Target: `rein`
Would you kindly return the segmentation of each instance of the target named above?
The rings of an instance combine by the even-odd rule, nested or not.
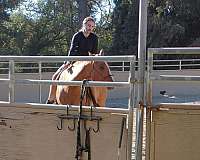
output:
[[[84,79],[81,86],[80,101],[79,112],[78,116],[77,133],[76,139],[77,137],[76,146],[76,154],[75,156],[76,160],[81,160],[82,158],[82,153],[83,151],[88,153],[88,160],[91,160],[91,151],[90,134],[90,128],[88,129],[85,128],[86,132],[85,133],[85,143],[84,147],[81,143],[81,121],[83,118],[82,111],[83,101],[85,96],[90,95],[90,97],[92,100],[94,105],[99,106],[96,102],[96,101],[92,93],[91,87],[87,87],[88,80]],[[98,132],[96,131],[93,129],[94,132]],[[92,111],[92,107],[91,105],[91,109]],[[85,121],[84,122],[85,124]]]
[[[83,148],[81,144],[81,123],[80,125],[81,121],[82,111],[82,106],[83,100],[85,93],[85,89],[86,81],[83,81],[83,83],[81,87],[80,103],[79,112],[78,118],[77,133],[77,140],[76,149],[76,153],[75,158],[78,160],[81,158],[82,154]]]

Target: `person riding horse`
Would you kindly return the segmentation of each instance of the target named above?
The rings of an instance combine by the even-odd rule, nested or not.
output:
[[[97,54],[98,50],[98,39],[97,35],[93,32],[95,27],[95,22],[93,18],[91,17],[87,17],[83,20],[82,24],[82,28],[78,31],[80,32],[75,33],[72,39],[70,49],[68,55],[69,56],[86,56],[93,55]],[[48,104],[52,104],[54,103],[56,99],[56,95],[57,85],[53,84],[51,85],[50,86],[49,94],[48,98],[46,102]],[[61,73],[70,66],[73,62],[64,62],[64,64],[56,71],[52,77],[52,80],[58,80]]]

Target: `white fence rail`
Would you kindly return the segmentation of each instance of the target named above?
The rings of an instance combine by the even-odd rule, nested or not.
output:
[[[16,70],[18,70],[20,72],[27,72],[26,70],[30,71],[31,70],[38,70],[45,71],[51,70],[49,71],[56,70],[63,62],[64,61],[68,60],[70,61],[75,60],[73,61],[80,60],[80,58],[76,56],[33,56],[35,57],[27,56],[0,56],[0,74],[3,73],[7,73],[9,69],[9,62],[7,61],[14,60],[16,65]],[[94,58],[94,60],[101,61],[107,61],[112,62],[112,64],[110,63],[109,65],[111,70],[128,71],[130,70],[130,58],[133,56],[107,56],[104,58],[101,56],[93,56]],[[81,61],[87,60],[91,60],[93,59],[91,55],[88,59],[88,56],[82,56],[81,59]]]
[[[171,60],[167,59],[162,59],[164,60],[153,60],[153,66],[155,70],[176,70],[191,69],[189,68],[196,69],[200,69],[200,59],[175,59]],[[61,64],[62,66],[63,61],[58,61],[40,62],[26,62],[18,61],[14,64],[16,64],[16,67],[15,72],[23,73],[32,72],[37,72],[41,70],[43,72],[48,72],[55,71]],[[117,61],[109,63],[109,68],[110,66],[111,71],[129,71],[130,69],[130,63],[130,62],[121,60],[117,62]],[[8,73],[9,69],[9,63],[8,61],[6,62],[1,59],[0,62],[0,74]],[[136,60],[135,68],[137,69],[138,67],[138,63]]]

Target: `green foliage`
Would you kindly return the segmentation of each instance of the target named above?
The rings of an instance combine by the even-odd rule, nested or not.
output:
[[[133,54],[135,51],[137,47],[137,46],[134,45],[137,44],[138,24],[138,5],[137,1],[118,0],[119,1],[115,0],[117,1],[114,1],[116,6],[113,13],[113,28],[114,26],[113,38],[112,49],[111,47],[112,54],[122,55]]]
[[[200,15],[200,1],[196,0],[159,0],[149,0],[148,11],[148,28],[147,47],[174,47],[187,46],[200,37],[200,31],[199,29],[200,23],[199,19]],[[130,54],[137,53],[137,38],[138,36],[137,29],[138,24],[136,23],[138,20],[138,0],[133,0],[129,1],[125,0],[114,0],[116,6],[114,10],[113,17],[114,32],[113,35],[113,43],[112,48],[113,54]]]
[[[20,2],[23,2],[19,0],[0,0],[0,23],[4,21],[7,21],[8,20],[10,15],[9,16],[9,11],[10,11],[16,7]]]
[[[78,7],[76,1],[77,0],[53,0],[49,1],[41,0],[36,3],[31,2],[33,1],[28,1],[21,6],[21,11],[17,10],[13,12],[10,21],[4,23],[0,30],[5,30],[0,33],[4,39],[1,43],[0,54],[13,55],[67,55],[69,48],[71,39],[74,33],[78,31],[79,27]],[[99,36],[99,48],[103,48],[107,51],[112,40],[111,33],[112,28],[111,25],[111,12],[105,12],[101,9],[102,13],[100,19],[97,26],[97,33]],[[91,8],[89,10],[91,15],[95,15],[95,12],[99,11],[99,7],[102,7],[102,3],[105,5],[104,1],[98,0],[100,1],[92,1],[87,5]]]
[[[11,33],[12,34],[5,24],[9,21],[10,21],[10,12],[19,5],[20,2],[23,2],[19,0],[1,0],[0,3],[0,55],[3,55],[12,54],[16,49],[17,48],[13,47],[12,37]]]
[[[108,3],[104,2],[105,0],[103,1],[101,1],[98,3],[102,2],[101,5],[96,5],[96,9],[94,13],[99,14],[99,20],[96,21],[96,32],[99,38],[99,50],[102,49],[104,49],[106,55],[107,53],[107,56],[110,52],[110,47],[112,43],[112,34],[113,30],[112,19],[112,15],[113,5],[109,4],[112,2]]]
[[[7,31],[5,35],[8,39],[5,48],[8,49],[12,48],[12,53],[8,53],[6,54],[25,55],[66,55],[70,41],[71,37],[75,30],[75,25],[71,20],[73,12],[70,12],[70,15],[60,9],[59,4],[56,5],[50,1],[46,2],[42,1],[38,4],[38,7],[31,8],[32,4],[28,7],[29,11],[33,15],[29,16],[19,12],[12,14],[11,19],[9,22],[4,23],[4,27]],[[0,52],[5,51],[1,49]]]

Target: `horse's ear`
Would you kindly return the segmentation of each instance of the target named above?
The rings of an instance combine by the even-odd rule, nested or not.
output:
[[[104,56],[104,51],[105,50],[101,49],[98,55],[100,56]]]

